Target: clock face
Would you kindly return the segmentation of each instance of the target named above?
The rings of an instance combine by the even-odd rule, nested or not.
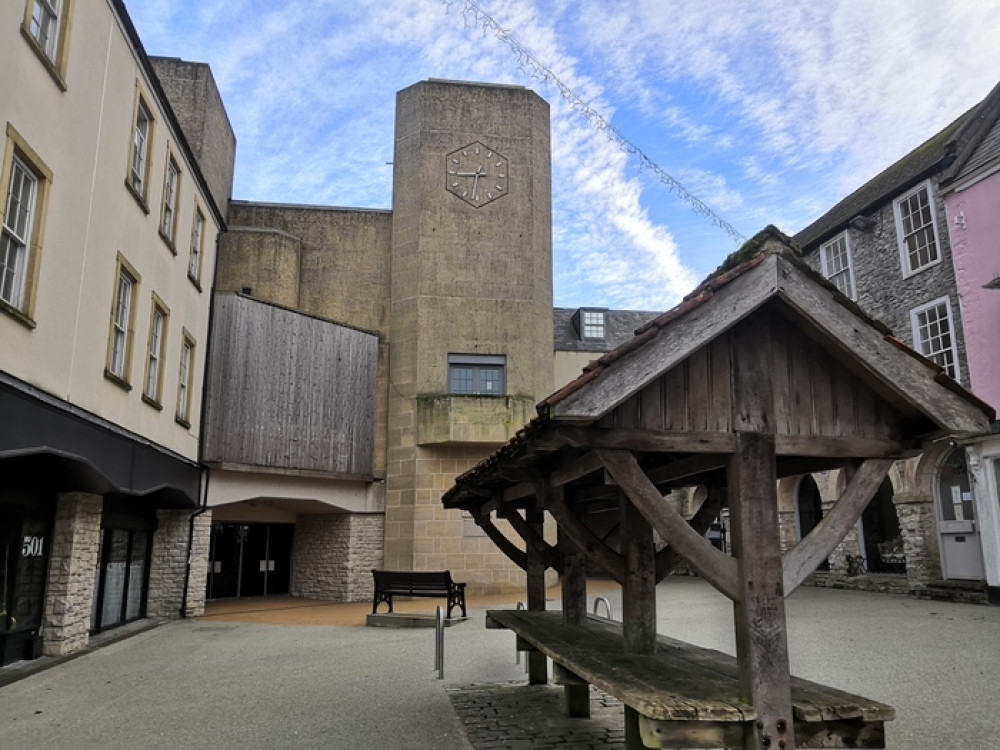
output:
[[[447,190],[474,207],[479,208],[507,194],[508,190],[508,160],[496,151],[477,141],[448,154],[446,158],[446,184]]]

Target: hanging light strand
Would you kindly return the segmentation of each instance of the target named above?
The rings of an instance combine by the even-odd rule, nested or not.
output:
[[[689,205],[695,213],[708,219],[737,243],[744,243],[746,238],[644,152],[561,79],[548,67],[540,61],[512,35],[510,31],[504,28],[474,0],[441,0],[449,13],[457,6],[468,28],[480,29],[484,35],[492,34],[513,52],[520,68],[528,77],[554,87],[571,109],[584,117],[593,127],[602,132],[625,153],[636,158],[640,168],[651,171],[667,189]]]

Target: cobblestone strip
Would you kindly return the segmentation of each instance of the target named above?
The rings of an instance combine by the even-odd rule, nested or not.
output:
[[[531,685],[521,682],[495,684],[474,684],[447,688],[447,692],[455,711],[464,725],[469,741],[476,750],[579,750],[625,750],[623,709],[621,702],[591,687],[591,715],[589,719],[567,717],[564,712],[562,687],[548,685]]]

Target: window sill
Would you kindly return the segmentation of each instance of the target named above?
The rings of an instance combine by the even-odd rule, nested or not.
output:
[[[179,415],[175,415],[175,422],[186,429],[190,430],[192,424],[188,420]]]
[[[159,411],[162,411],[163,408],[159,401],[151,397],[146,394],[142,394],[141,400],[146,404]]]
[[[54,62],[48,56],[41,47],[36,40],[23,25],[21,31],[22,37],[26,40],[33,51],[45,68],[55,83],[62,92],[66,92],[68,88],[62,73]]]
[[[127,177],[124,182],[127,189],[139,205],[145,214],[147,215],[151,212],[145,198],[131,183]]]
[[[121,377],[113,373],[109,370],[105,368],[104,375],[105,378],[126,391],[131,391],[132,387],[128,382]]]
[[[942,260],[939,253],[939,257],[935,260],[931,262],[913,270],[903,269],[903,279],[907,279],[911,277],[926,271],[940,264]]]
[[[191,284],[196,288],[199,293],[202,293],[203,291],[200,281],[189,273],[188,278]]]
[[[0,311],[8,315],[23,325],[27,328],[32,330],[36,328],[37,324],[31,317],[19,309],[0,299]]]
[[[159,231],[159,236],[167,246],[172,254],[175,256],[178,254],[173,240],[168,235],[163,232],[161,227]]]

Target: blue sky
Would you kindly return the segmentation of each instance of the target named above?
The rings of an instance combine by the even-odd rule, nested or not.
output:
[[[234,198],[260,201],[390,208],[395,92],[427,77],[527,85],[550,102],[552,115],[554,304],[657,310],[671,307],[739,244],[684,196],[691,194],[746,237],[771,223],[792,235],[840,199],[982,99],[1000,79],[1000,3],[995,0],[754,0],[391,0],[125,0],[148,53],[210,63],[238,138]],[[628,153],[594,121],[609,123],[650,160]],[[563,96],[548,72],[589,107],[589,118]],[[516,53],[511,38],[543,68]]]

